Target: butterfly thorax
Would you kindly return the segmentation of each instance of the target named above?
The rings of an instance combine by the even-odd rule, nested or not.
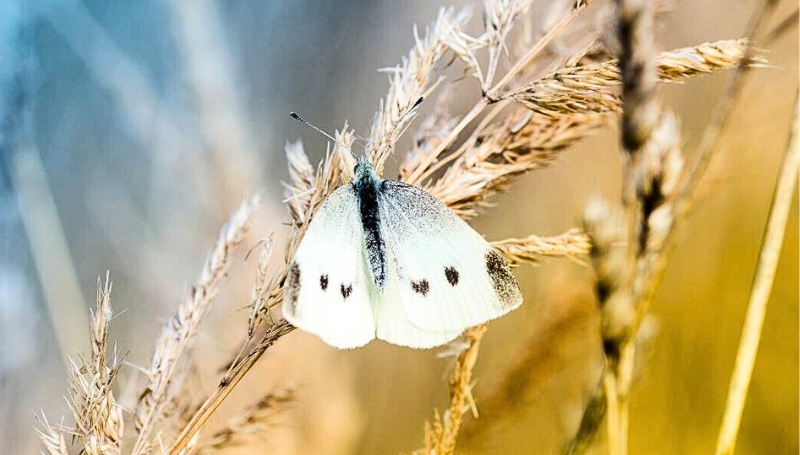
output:
[[[366,252],[373,281],[380,292],[384,291],[388,277],[388,268],[385,242],[381,230],[379,203],[380,189],[382,180],[377,177],[371,164],[364,157],[360,157],[355,168],[355,177],[352,183],[359,205],[360,217],[364,235]]]

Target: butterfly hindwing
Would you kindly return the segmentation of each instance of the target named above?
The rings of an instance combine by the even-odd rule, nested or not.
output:
[[[459,332],[467,328],[501,316],[522,304],[522,297],[516,280],[503,256],[491,247],[485,239],[442,203],[421,189],[395,181],[382,181],[380,215],[388,247],[394,257],[390,268],[394,268],[398,279],[399,297],[411,323],[424,331],[443,333]]]
[[[422,349],[430,348],[442,345],[454,339],[460,335],[461,331],[435,332],[423,330],[411,323],[404,308],[400,292],[400,284],[397,274],[396,267],[390,266],[387,286],[385,291],[379,298],[379,303],[375,310],[377,333],[378,338],[393,344]],[[389,250],[388,263],[393,264],[394,260],[393,253]]]
[[[311,222],[288,268],[284,292],[283,314],[289,322],[306,331],[316,334],[328,343],[338,348],[352,348],[365,345],[375,337],[375,324],[372,306],[369,272],[365,266],[364,245],[357,198],[351,185],[343,185],[332,193],[318,210]]]

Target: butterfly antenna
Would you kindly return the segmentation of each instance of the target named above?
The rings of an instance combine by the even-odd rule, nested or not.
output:
[[[389,134],[395,130],[397,126],[401,124],[410,114],[417,110],[418,107],[425,101],[425,97],[422,96],[407,110],[393,123],[391,128],[387,131],[384,134],[381,138],[380,143],[383,143],[387,138]],[[401,135],[405,132],[405,128],[401,134]]]
[[[351,155],[355,157],[352,151],[341,142],[334,137],[318,127],[299,114],[293,111],[290,111],[290,116],[295,120],[316,131],[348,151]]]

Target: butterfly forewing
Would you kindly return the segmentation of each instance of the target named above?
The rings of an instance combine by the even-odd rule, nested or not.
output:
[[[522,302],[522,296],[517,283],[505,259],[488,244],[485,239],[437,199],[418,188],[395,181],[382,181],[380,215],[388,247],[393,255],[393,264],[398,281],[400,299],[410,322],[426,332],[457,332],[498,317],[518,307]]]
[[[359,214],[358,203],[352,185],[343,185],[332,193],[318,210],[311,222],[289,266],[284,291],[283,313],[287,320],[298,327],[321,337],[328,343],[339,348],[351,348],[365,345],[375,337],[375,327],[370,290],[369,273],[365,266],[364,243]]]

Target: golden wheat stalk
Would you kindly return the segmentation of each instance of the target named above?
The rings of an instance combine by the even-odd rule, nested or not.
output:
[[[636,300],[636,292],[632,289],[650,266],[651,251],[660,251],[660,242],[654,245],[654,238],[666,238],[665,232],[671,230],[674,218],[672,203],[676,182],[680,179],[683,163],[679,148],[679,137],[674,117],[662,112],[655,93],[658,78],[654,48],[653,6],[640,0],[617,0],[617,27],[621,50],[619,60],[622,84],[623,114],[621,120],[621,141],[625,154],[623,202],[627,210],[627,258],[621,287],[623,307],[606,306],[600,317],[622,321],[604,324],[603,328],[611,326],[618,330],[602,332],[607,363],[604,384],[608,410],[607,422],[609,454],[626,455],[629,418],[629,397],[633,375],[635,346],[633,340],[638,330],[634,313],[646,310],[646,305]]]
[[[248,351],[244,357],[231,366],[230,370],[223,376],[214,392],[209,396],[182,429],[180,433],[167,452],[167,455],[176,455],[184,453],[185,448],[196,438],[198,432],[217,409],[266,351],[270,347],[281,338],[296,328],[283,319],[268,328],[254,347]]]

